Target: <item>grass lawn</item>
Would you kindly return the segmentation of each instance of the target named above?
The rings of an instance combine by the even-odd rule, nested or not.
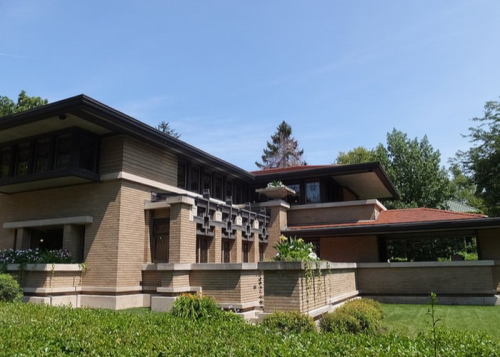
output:
[[[449,329],[487,334],[497,341],[500,341],[500,306],[453,306],[437,305],[435,308],[436,316],[441,319],[437,326],[443,326]],[[419,332],[428,332],[430,329],[430,318],[428,314],[429,305],[415,305],[383,304],[385,315],[383,323],[383,327],[389,332],[393,332],[406,335],[413,337],[417,336]]]

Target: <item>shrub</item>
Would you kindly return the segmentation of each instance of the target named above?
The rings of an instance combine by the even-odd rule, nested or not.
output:
[[[175,316],[192,320],[201,320],[212,319],[222,321],[233,321],[231,322],[243,321],[242,317],[230,311],[224,311],[219,308],[213,298],[200,294],[184,294],[176,299],[173,306],[172,313]]]
[[[265,317],[261,325],[269,329],[278,330],[284,332],[302,333],[307,332],[316,332],[316,326],[312,317],[297,311],[291,311],[287,312],[275,312],[266,316]]]
[[[22,289],[20,287],[18,283],[11,275],[7,274],[0,274],[0,302],[13,302],[20,301],[23,295]]]
[[[281,235],[279,239],[279,243],[273,247],[277,250],[277,254],[274,260],[277,261],[315,261],[320,260],[314,252],[314,247],[312,243],[307,243],[301,238],[292,237],[288,238],[282,235]]]
[[[323,332],[346,332],[355,333],[364,332],[369,333],[376,332],[383,318],[383,312],[382,305],[374,300],[366,299],[356,299],[348,302],[331,313],[325,315],[320,322],[320,327]]]

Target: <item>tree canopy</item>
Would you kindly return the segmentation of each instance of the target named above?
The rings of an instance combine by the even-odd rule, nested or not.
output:
[[[468,151],[458,151],[455,161],[459,163],[465,175],[471,179],[472,183],[476,185],[476,194],[483,200],[489,215],[500,216],[500,101],[487,101],[484,107],[484,117],[476,117],[471,119],[479,124],[475,127],[469,127],[469,134],[464,136],[469,138],[473,145]]]
[[[263,150],[262,163],[256,162],[254,163],[261,169],[265,169],[281,167],[286,167],[306,164],[302,157],[304,151],[298,149],[298,142],[292,135],[292,127],[284,121],[277,127],[276,133],[271,136],[271,142],[267,141],[267,147]]]
[[[0,117],[9,115],[17,113],[31,109],[48,104],[48,100],[40,97],[29,97],[23,89],[18,96],[17,103],[12,100],[6,96],[0,96]]]
[[[417,138],[411,139],[403,132],[394,129],[391,133],[387,134],[387,145],[379,144],[376,148],[369,150],[362,147],[358,147],[346,153],[340,151],[335,163],[344,164],[349,164],[373,161],[379,161],[384,167],[388,175],[402,196],[400,201],[389,201],[385,203],[388,208],[422,207],[439,208],[445,207],[445,201],[451,197],[450,188],[450,182],[446,170],[440,167],[440,151],[435,151],[425,135],[420,142]]]
[[[155,128],[162,132],[175,138],[180,138],[181,134],[179,133],[174,129],[170,126],[169,122],[161,121]]]

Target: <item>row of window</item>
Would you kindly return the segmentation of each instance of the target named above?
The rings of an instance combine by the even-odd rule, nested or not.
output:
[[[75,167],[86,171],[97,172],[98,139],[78,131],[66,133],[29,139],[24,141],[4,146],[0,150],[0,178],[11,177],[20,177],[31,174],[64,169]]]
[[[220,175],[187,163],[179,160],[177,175],[177,187],[190,191],[202,194],[204,190],[210,190],[211,197],[222,200],[224,200],[228,197],[232,197],[234,203],[243,203],[248,200],[248,188],[241,182],[230,180]]]
[[[308,204],[315,203],[321,203],[320,185],[320,181],[310,181],[303,184],[303,185],[299,182],[287,184],[287,186],[295,191],[296,195],[292,196],[288,196],[287,199],[288,203],[293,204],[298,204],[302,203],[301,198],[302,198],[301,193],[301,187],[304,187],[305,192],[304,199],[304,203]]]

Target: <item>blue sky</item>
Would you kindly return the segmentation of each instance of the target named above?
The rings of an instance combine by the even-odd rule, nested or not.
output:
[[[55,101],[83,93],[153,126],[162,120],[168,121],[182,135],[180,139],[248,170],[254,170],[267,141],[283,119],[290,123],[309,164],[328,164],[334,161],[339,151],[347,151],[357,146],[376,147],[394,127],[413,138],[427,135],[431,144],[441,152],[443,164],[459,150],[469,148],[468,140],[461,137],[473,123],[470,119],[482,115],[485,101],[498,100],[500,92],[500,0],[424,0],[392,1],[374,0],[248,1],[134,1],[0,0],[0,94],[16,99],[20,90]]]

